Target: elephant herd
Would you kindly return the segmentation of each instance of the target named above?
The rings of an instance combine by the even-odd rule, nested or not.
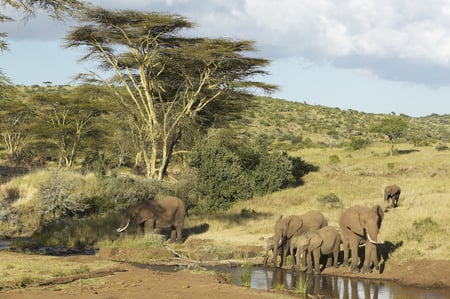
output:
[[[362,273],[371,273],[373,268],[379,269],[379,264],[376,244],[384,243],[379,233],[386,210],[397,207],[401,189],[396,185],[390,185],[385,188],[384,198],[387,204],[384,210],[378,205],[371,208],[367,207],[353,206],[343,211],[339,219],[340,232],[335,228],[329,225],[324,215],[318,211],[310,211],[301,215],[281,216],[276,220],[274,228],[274,235],[268,239],[266,249],[264,264],[267,264],[269,251],[273,252],[272,262],[276,268],[279,255],[281,259],[280,266],[285,265],[288,252],[292,257],[292,267],[296,267],[301,271],[318,274],[320,273],[320,260],[322,256],[327,257],[326,267],[338,267],[338,259],[341,243],[343,248],[343,255],[342,266],[350,266],[351,273],[356,273],[360,271],[358,263],[358,247],[363,242],[365,250],[361,269]]]
[[[301,215],[281,216],[275,221],[274,234],[268,241],[264,264],[267,264],[269,251],[273,251],[272,263],[276,267],[279,254],[281,258],[280,266],[285,266],[288,252],[292,259],[292,266],[304,271],[320,274],[320,260],[321,256],[327,256],[326,266],[338,267],[338,259],[341,243],[343,248],[343,255],[342,266],[350,266],[352,274],[359,272],[358,259],[358,248],[361,243],[365,243],[365,251],[362,269],[362,273],[368,273],[372,271],[372,267],[378,268],[378,257],[376,245],[382,242],[379,232],[386,210],[397,207],[401,189],[396,184],[385,187],[384,199],[387,203],[384,211],[378,204],[373,208],[354,206],[343,211],[339,220],[340,232],[335,228],[328,225],[328,221],[323,214],[318,211],[310,211]],[[181,199],[169,196],[158,200],[148,200],[131,205],[123,213],[122,220],[117,232],[121,233],[127,229],[131,222],[139,224],[144,234],[149,233],[156,228],[170,228],[170,241],[175,242],[182,242],[182,231],[186,214],[185,204]]]

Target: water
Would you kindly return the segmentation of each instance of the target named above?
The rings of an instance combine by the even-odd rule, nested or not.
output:
[[[250,287],[258,289],[281,289],[294,292],[299,289],[298,285],[300,281],[300,286],[306,282],[306,292],[304,295],[296,293],[295,296],[301,298],[325,298],[354,299],[411,299],[445,299],[450,298],[450,294],[448,289],[428,289],[422,288],[404,287],[392,282],[379,280],[357,279],[327,275],[306,275],[306,273],[276,268],[253,267],[251,270],[251,276]],[[233,276],[233,283],[237,285],[242,285],[241,278],[243,272],[246,268],[235,268],[230,270]]]

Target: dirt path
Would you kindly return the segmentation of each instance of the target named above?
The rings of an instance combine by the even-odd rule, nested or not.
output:
[[[226,299],[249,298],[293,298],[289,295],[276,290],[255,290],[228,284],[225,279],[211,272],[195,271],[163,272],[140,268],[129,264],[124,263],[117,266],[122,270],[111,275],[89,279],[83,279],[67,284],[58,284],[0,292],[0,298],[29,299],[71,298],[75,299],[102,298],[108,299],[145,298],[194,298],[201,299],[222,298]],[[402,264],[389,263],[383,274],[375,273],[360,276],[365,278],[394,280],[404,285],[427,287],[447,287],[450,295],[450,261],[424,261],[420,260]],[[327,269],[324,273],[356,277],[348,273],[348,268]],[[82,263],[89,263],[99,257],[81,257],[77,260]],[[69,259],[67,256],[60,259]],[[74,257],[69,257],[72,262]]]

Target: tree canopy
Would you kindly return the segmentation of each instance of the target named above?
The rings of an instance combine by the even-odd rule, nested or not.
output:
[[[269,64],[269,60],[244,55],[256,50],[253,42],[218,38],[190,38],[182,36],[179,32],[192,28],[193,24],[183,16],[126,10],[108,10],[100,8],[88,9],[80,20],[81,25],[73,29],[66,37],[66,48],[80,47],[87,52],[80,60],[96,60],[105,75],[100,76],[96,71],[80,75],[81,79],[108,85],[114,92],[115,98],[123,107],[133,133],[139,140],[139,148],[135,160],[136,164],[144,162],[147,176],[162,179],[165,174],[172,154],[183,133],[183,129],[196,120],[212,103],[229,101],[252,97],[253,88],[261,89],[268,92],[275,90],[276,86],[250,80],[256,75],[266,75],[264,68]]]
[[[397,116],[387,116],[377,123],[373,125],[369,130],[373,132],[385,134],[389,139],[390,144],[389,151],[391,157],[393,154],[393,144],[395,140],[403,135],[408,127],[408,123],[401,117]]]

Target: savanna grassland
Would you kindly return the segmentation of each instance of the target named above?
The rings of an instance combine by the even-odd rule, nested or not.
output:
[[[301,156],[307,161],[319,166],[321,170],[306,175],[303,186],[292,188],[237,204],[229,211],[218,217],[214,216],[190,219],[190,223],[199,223],[204,221],[210,224],[210,229],[205,233],[193,238],[206,238],[214,240],[218,247],[236,248],[237,243],[241,246],[262,244],[261,239],[271,236],[274,222],[280,215],[301,214],[312,209],[320,210],[328,218],[330,225],[338,228],[338,220],[342,210],[353,205],[372,206],[378,204],[384,207],[383,196],[384,186],[395,183],[402,187],[402,192],[398,208],[389,210],[385,215],[381,231],[382,235],[385,240],[399,245],[392,255],[392,259],[400,261],[413,258],[420,259],[439,259],[450,260],[450,189],[448,183],[450,179],[450,151],[437,151],[431,147],[422,147],[409,151],[413,146],[406,144],[398,144],[397,148],[408,153],[388,157],[386,153],[387,144],[378,143],[362,150],[356,151],[334,148],[300,150],[295,153]]]
[[[450,126],[449,117],[436,115],[423,118],[404,117],[410,122],[406,134],[395,142],[395,154],[390,157],[387,137],[367,130],[373,124],[384,116],[270,99],[266,104],[262,99],[245,112],[242,118],[229,124],[230,128],[253,140],[260,139],[269,144],[272,150],[284,150],[319,168],[302,177],[303,184],[235,203],[229,210],[210,213],[190,214],[185,223],[185,233],[190,235],[183,244],[168,246],[182,257],[199,262],[235,259],[260,263],[264,254],[266,239],[272,235],[274,222],[281,215],[301,214],[312,209],[321,211],[332,226],[338,228],[338,219],[343,209],[354,205],[373,206],[378,204],[384,207],[383,190],[387,184],[398,184],[402,189],[398,208],[389,210],[385,215],[381,230],[384,240],[392,244],[391,255],[385,265],[409,263],[413,261],[450,261],[450,151],[447,146]],[[77,169],[68,171],[61,169],[57,171],[50,163],[46,168],[36,169],[24,175],[11,178],[0,186],[2,210],[1,235],[11,237],[14,246],[22,247],[39,242],[45,245],[87,246],[99,249],[97,256],[102,258],[143,263],[169,261],[175,253],[167,250],[160,238],[135,238],[132,233],[122,241],[116,232],[120,207],[102,207],[102,212],[85,218],[78,216],[60,223],[56,230],[40,229],[39,186],[59,180],[74,189],[63,190],[76,198],[81,195],[96,200],[108,185],[99,186],[99,178],[92,173],[81,174]],[[14,272],[14,276],[3,276],[0,280],[0,288],[13,288],[36,285],[48,279],[106,271],[119,265],[107,261],[88,267],[83,263],[73,264],[53,258],[33,256],[33,267],[27,269],[21,262],[31,265],[30,258],[15,254],[8,257],[13,262],[2,265],[4,273]],[[356,150],[350,146],[353,137],[366,140],[364,146]],[[40,277],[42,262],[47,266],[46,277]],[[119,169],[122,174],[131,176],[129,169]],[[21,219],[11,217],[5,212],[6,208]]]

